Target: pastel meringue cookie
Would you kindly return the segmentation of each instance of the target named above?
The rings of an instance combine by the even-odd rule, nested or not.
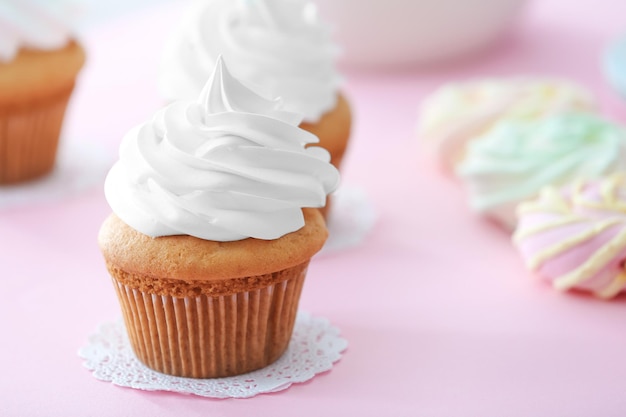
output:
[[[193,3],[166,44],[160,71],[159,86],[162,93],[169,100],[195,98],[213,69],[218,56],[223,55],[233,75],[249,86],[274,97],[282,97],[286,110],[303,114],[305,122],[316,123],[325,113],[336,107],[341,79],[335,67],[338,49],[331,40],[331,31],[319,18],[314,4],[306,0],[204,0]]]
[[[15,0],[13,1],[4,1],[0,7],[0,63],[12,61],[17,55],[20,49],[28,49],[48,51],[62,49],[75,37],[73,26],[78,13],[81,9],[76,1],[57,0],[53,1],[43,0]]]
[[[558,290],[578,290],[590,292],[601,298],[612,298],[626,288],[626,174],[621,172],[597,180],[577,181],[561,188],[549,187],[543,190],[538,198],[520,205],[518,211],[519,222],[513,240],[527,267],[541,277],[549,281]]]
[[[218,58],[216,68],[196,101],[183,100],[174,102],[157,113],[153,120],[134,128],[126,135],[120,148],[120,157],[107,176],[105,183],[105,195],[115,214],[132,228],[148,236],[189,235],[213,241],[233,241],[247,238],[274,239],[299,229],[304,225],[302,207],[324,207],[326,196],[337,188],[339,180],[338,170],[329,163],[330,157],[326,150],[316,146],[304,147],[318,141],[314,135],[299,128],[301,116],[281,109],[279,100],[267,100],[246,87],[230,74],[222,60]]]
[[[489,79],[445,84],[425,99],[420,106],[417,135],[436,155],[441,166],[447,171],[452,172],[457,164],[463,159],[468,142],[486,132],[502,119],[531,120],[571,111],[594,112],[597,107],[592,94],[582,87],[568,80],[544,78],[525,78],[497,79]]]
[[[564,113],[529,121],[510,119],[502,120],[486,133],[474,139],[468,146],[467,153],[456,172],[468,191],[471,207],[477,212],[494,219],[508,229],[513,229],[516,223],[515,208],[520,202],[535,197],[544,186],[551,185],[559,186],[577,178],[590,179],[626,169],[626,131],[621,127],[592,114],[582,113]]]

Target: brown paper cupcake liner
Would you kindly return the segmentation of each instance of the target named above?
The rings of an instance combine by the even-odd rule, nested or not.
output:
[[[139,360],[152,369],[170,375],[199,378],[213,378],[237,375],[265,367],[278,359],[285,351],[289,343],[295,321],[300,296],[309,261],[294,267],[261,277],[249,277],[252,282],[267,282],[269,277],[269,285],[231,294],[215,295],[215,283],[207,283],[211,288],[206,291],[193,282],[193,292],[200,294],[184,297],[151,293],[131,285],[123,278],[119,280],[113,275],[113,280],[120,302],[131,345]]]
[[[27,107],[12,108],[8,107],[0,108],[0,184],[10,184],[34,179],[50,172],[53,168],[56,157],[60,133],[67,105],[73,89],[73,85],[60,94],[46,101],[33,103]]]

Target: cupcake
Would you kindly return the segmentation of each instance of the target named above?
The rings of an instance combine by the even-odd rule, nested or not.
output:
[[[319,145],[330,152],[332,164],[339,168],[347,146],[351,127],[351,113],[349,104],[340,90],[341,79],[335,68],[335,60],[338,50],[331,40],[329,29],[319,20],[314,3],[304,0],[260,0],[247,2],[226,0],[205,0],[194,3],[181,20],[180,25],[166,43],[159,79],[160,90],[167,100],[195,98],[211,72],[219,55],[223,55],[233,74],[245,84],[272,97],[281,97],[286,110],[304,115],[301,127],[319,137]]]
[[[0,103],[0,184],[13,184],[38,178],[50,172],[54,166],[60,134],[66,108],[74,87],[76,77],[85,60],[84,50],[76,41],[69,28],[67,20],[68,7],[56,2],[52,5],[42,2],[21,2],[14,1],[6,3],[0,10]]]
[[[279,109],[279,101],[266,100],[233,78],[219,57],[215,69],[196,101],[182,100],[174,102],[157,113],[153,120],[131,130],[122,141],[119,160],[110,171],[105,182],[105,194],[113,212],[101,226],[99,244],[118,295],[130,341],[138,359],[152,369],[171,375],[200,378],[224,377],[249,372],[266,366],[279,358],[288,345],[309,260],[324,245],[327,235],[324,219],[316,208],[323,205],[327,194],[338,186],[338,171],[329,162],[329,152],[319,147],[304,147],[317,141],[315,136],[299,128],[302,116]]]
[[[471,207],[477,212],[494,219],[509,230],[515,228],[515,208],[520,202],[535,197],[544,186],[564,184],[577,178],[590,179],[626,169],[626,132],[623,128],[592,114],[578,113],[563,113],[535,120],[527,121],[511,119],[501,121],[486,133],[472,140],[467,149],[467,154],[458,167],[457,174],[468,190]]]
[[[558,290],[576,290],[588,292],[602,298],[612,298],[626,288],[626,173],[620,172],[597,180],[577,181],[561,188],[549,187],[543,190],[537,199],[521,204],[518,210],[519,221],[514,236],[514,242],[529,269],[548,281]]]
[[[448,172],[454,172],[455,167],[464,157],[467,145],[473,138],[483,135],[499,121],[504,119],[525,120],[535,120],[564,112],[576,111],[593,112],[596,106],[591,94],[580,86],[564,80],[552,79],[515,78],[513,79],[492,79],[446,84],[424,100],[420,106],[418,136],[435,152],[442,168]]]

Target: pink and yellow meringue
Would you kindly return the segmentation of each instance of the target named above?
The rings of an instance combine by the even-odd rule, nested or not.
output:
[[[550,282],[558,290],[581,290],[590,292],[601,298],[612,298],[626,287],[626,272],[624,264],[626,257],[626,172],[620,172],[599,180],[577,181],[563,188],[547,187],[537,199],[521,204],[518,208],[519,223],[514,235],[513,240],[528,268]]]

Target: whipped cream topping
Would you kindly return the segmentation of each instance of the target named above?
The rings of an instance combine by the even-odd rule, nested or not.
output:
[[[52,50],[64,47],[69,41],[73,35],[73,22],[80,10],[75,1],[67,0],[14,0],[0,2],[0,62],[8,62],[14,59],[18,52],[22,48],[42,50]]]
[[[546,185],[561,185],[579,177],[588,179],[626,169],[626,131],[620,127],[591,114],[579,113],[564,113],[534,121],[503,120],[485,134],[476,138],[469,144],[466,157],[458,167],[457,173],[467,186],[473,208],[495,218],[508,226],[515,225],[515,206],[523,200],[533,197]]]
[[[127,224],[140,232],[153,237],[186,234],[209,240],[230,241],[247,238],[274,239],[299,229],[305,224],[301,207],[324,207],[327,194],[335,190],[339,180],[338,171],[329,162],[331,158],[325,149],[314,146],[305,148],[306,144],[317,143],[317,137],[299,128],[302,116],[279,109],[279,100],[270,101],[258,95],[235,79],[219,57],[215,68],[197,101],[176,101],[158,112],[152,120],[133,129],[125,136],[120,149],[120,158],[110,171],[105,182],[105,195],[114,212]]]
[[[592,94],[580,86],[566,80],[545,78],[513,78],[511,79],[489,79],[446,84],[425,99],[420,107],[418,136],[428,143],[439,157],[443,166],[449,169],[453,168],[463,157],[467,143],[477,136],[483,134],[501,119],[531,120],[571,111],[595,112],[596,106]]]
[[[626,287],[626,271],[623,264],[626,259],[626,174],[619,172],[599,180],[577,181],[561,188],[553,187],[546,187],[537,199],[521,204],[518,209],[519,222],[513,240],[528,268],[549,281],[559,290],[579,289],[593,292],[597,297],[608,298],[613,297]]]
[[[160,71],[159,86],[162,93],[168,100],[196,98],[212,71],[218,56],[223,55],[232,72],[241,82],[268,96],[282,98],[286,110],[302,114],[305,121],[313,123],[336,105],[340,79],[334,64],[338,51],[331,40],[329,28],[319,20],[314,3],[305,0],[202,0],[192,5],[166,44]]]

